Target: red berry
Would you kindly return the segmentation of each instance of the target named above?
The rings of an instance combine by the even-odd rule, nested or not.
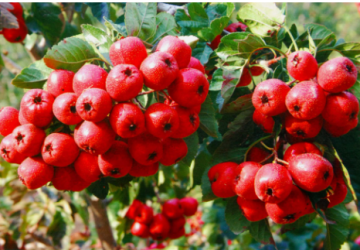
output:
[[[316,60],[312,54],[306,51],[297,51],[292,53],[288,56],[287,63],[287,69],[290,75],[295,79],[300,81],[304,81],[309,80],[315,77],[318,69],[318,65]]]
[[[224,198],[228,198],[236,195],[236,194],[233,190],[233,184],[236,174],[235,170],[238,164],[233,162],[226,162],[215,165],[211,168],[208,173],[208,177],[211,184],[211,188],[213,192],[217,197]]]
[[[251,161],[259,163],[263,161],[265,159],[270,155],[268,152],[261,148],[255,147],[252,147],[248,153],[247,158],[248,161]]]
[[[180,203],[183,209],[185,217],[186,216],[193,216],[197,212],[198,206],[198,201],[194,198],[190,197],[187,197],[180,199]]]
[[[276,79],[271,79],[264,81],[257,85],[254,91],[252,98],[252,102],[255,108],[265,115],[272,116],[278,115],[285,112],[286,110],[285,100],[286,96],[290,90],[290,87],[280,80]]]
[[[135,199],[129,207],[127,212],[125,216],[130,219],[135,220],[136,217],[140,210],[144,205],[141,201]]]
[[[110,59],[114,66],[118,65],[119,64],[131,64],[139,68],[144,59],[147,57],[147,53],[146,48],[140,39],[136,37],[128,37],[117,41],[111,45],[109,52]]]
[[[164,138],[163,143],[163,156],[159,162],[165,166],[170,166],[174,164],[179,162],[181,160],[187,155],[188,149],[187,145],[183,139]]]
[[[155,90],[161,90],[167,88],[176,78],[179,71],[178,65],[175,59],[171,54],[163,52],[155,52],[146,58],[141,65],[140,70],[142,74],[144,79],[144,83],[146,86]]]
[[[314,118],[320,115],[325,108],[326,100],[325,94],[319,85],[313,82],[309,81],[305,81],[297,84],[289,91],[286,97],[286,105],[288,110],[292,116],[298,119],[305,120],[309,120]]]
[[[250,200],[258,200],[258,198],[255,192],[255,188],[254,185],[255,181],[255,177],[257,173],[262,166],[261,164],[254,162],[246,161],[237,166],[235,170],[236,174],[235,173],[235,178],[233,183],[234,187],[234,192],[239,196],[240,196],[245,199]]]
[[[237,23],[233,23],[227,26],[225,29],[226,30],[230,32],[241,32],[246,31],[247,25],[246,25],[241,22],[235,22]]]
[[[27,35],[28,31],[27,27],[24,20],[21,18],[19,18],[17,19],[19,27],[17,28],[10,29],[4,28],[2,29],[2,33],[4,37],[8,42],[13,43],[19,43],[23,42]]]
[[[179,69],[186,68],[188,65],[190,61],[192,51],[190,46],[183,41],[178,38],[177,37],[168,35],[161,39],[157,46],[156,51],[159,51],[166,52],[172,55],[176,60],[179,67]]]
[[[192,108],[185,108],[178,105],[174,106],[171,107],[177,112],[179,119],[179,127],[174,134],[171,135],[172,138],[184,138],[189,136],[195,132],[197,132],[196,131],[200,125],[200,121],[198,113]]]
[[[21,101],[21,111],[24,118],[32,124],[38,127],[43,128],[48,126],[51,122],[53,118],[53,114],[52,110],[54,99],[52,95],[45,91],[41,89],[31,89],[24,95]]]
[[[185,228],[183,227],[179,229],[175,230],[175,229],[171,227],[169,234],[168,238],[169,237],[171,239],[177,239],[185,235]]]
[[[138,68],[132,65],[128,64],[121,64],[114,67],[110,72],[106,80],[106,90],[113,100],[120,102],[127,101],[133,98],[135,98],[142,89],[143,85],[143,77]]]
[[[139,107],[134,104],[130,103],[121,103],[114,106],[111,112],[110,117],[110,122],[113,129],[117,134],[123,138],[127,138],[134,137],[141,134],[145,131],[145,119],[144,115]]]
[[[103,176],[103,175],[100,170],[98,163],[98,156],[96,155],[90,154],[86,152],[82,151],[74,163],[74,167],[76,172],[80,177],[82,179],[87,182],[91,183],[96,181]]]
[[[18,119],[21,125],[32,124],[30,122],[25,119],[21,110],[21,109],[20,107]]]
[[[130,155],[127,144],[124,142],[119,141],[115,141],[111,147],[106,153],[99,155],[98,162],[100,169],[104,176],[110,176],[115,178],[119,178],[124,176],[128,174],[133,164],[133,160]]]
[[[49,76],[47,82],[47,91],[55,97],[67,92],[73,92],[73,79],[75,74],[71,71],[59,69],[52,71]]]
[[[352,61],[345,57],[339,57],[330,60],[324,63],[319,69],[317,76],[317,80],[320,86],[326,91],[333,93],[338,93],[346,90],[350,88],[355,84],[357,77],[358,73],[356,67]]]
[[[287,168],[281,165],[272,163],[265,165],[259,169],[255,177],[255,192],[259,199],[267,203],[278,203],[284,200],[290,194],[292,186],[292,179],[290,173]]]
[[[191,68],[196,69],[200,71],[204,74],[205,74],[205,69],[204,67],[198,59],[194,57],[191,57],[190,61],[187,67],[187,68]]]
[[[18,172],[19,178],[25,186],[29,189],[36,189],[41,187],[48,183],[50,181],[51,181],[54,174],[54,168],[43,161],[41,157],[29,157],[22,162],[18,169]]]
[[[132,234],[141,238],[146,238],[150,236],[149,231],[149,227],[146,225],[138,222],[134,222],[131,228],[131,232]]]
[[[18,120],[19,115],[19,111],[16,109],[12,107],[4,107],[0,109],[0,133],[2,136],[6,136],[12,133],[12,132],[16,127],[20,126],[19,119]]]
[[[305,190],[311,192],[319,192],[325,189],[329,186],[332,181],[333,177],[333,168],[330,162],[323,157],[319,155],[311,153],[307,153],[293,157],[289,162],[288,168],[291,175],[296,185]]]
[[[255,124],[256,124],[266,133],[272,133],[275,123],[274,119],[270,116],[265,115],[258,110],[256,108],[255,110],[252,117]]]
[[[78,96],[85,90],[89,88],[98,88],[106,90],[105,89],[105,84],[108,73],[102,68],[98,66],[91,64],[86,64],[80,68],[74,76],[73,83],[73,89],[77,96]]]
[[[221,41],[221,35],[217,35],[214,39],[210,44],[207,45],[213,50],[217,49]]]
[[[319,116],[313,119],[309,120],[302,120],[295,118],[291,115],[287,115],[285,118],[285,128],[288,133],[292,136],[304,139],[308,138],[312,138],[316,136],[317,136],[321,129],[323,124],[323,120],[321,116]]]
[[[165,138],[170,136],[176,132],[179,127],[179,117],[176,111],[167,105],[162,103],[154,103],[146,110],[145,115],[146,126],[148,131],[153,135],[160,138]]]
[[[184,212],[184,208],[183,208],[179,199],[175,198],[173,199],[171,199],[165,202],[162,207],[162,213],[169,219],[175,219],[180,217],[183,216]]]
[[[147,166],[141,164],[135,161],[134,160],[133,165],[129,173],[131,176],[136,177],[144,177],[151,176],[157,173],[159,168],[159,163],[157,162],[151,165],[147,165]]]
[[[326,121],[325,120],[323,128],[332,136],[335,137],[339,137],[344,135],[348,133],[348,132],[354,128],[354,124],[352,124],[350,123],[345,126],[339,127],[332,124]]]
[[[258,66],[252,66],[250,69],[251,75],[254,76],[260,76],[264,71],[264,69],[262,67]]]
[[[152,135],[148,133],[144,133],[136,137],[133,137],[128,139],[128,144],[130,153],[134,160],[143,165],[151,165],[159,161],[163,156],[163,146],[159,138],[155,137]]]
[[[345,200],[347,193],[347,186],[343,183],[337,183],[336,188],[333,194],[328,197],[330,202],[328,206],[328,208],[331,208],[341,203]]]
[[[97,123],[86,121],[76,126],[74,133],[74,137],[75,141],[79,148],[89,153],[96,155],[105,153],[111,147],[115,140],[116,134],[112,129],[107,119]]]
[[[76,106],[77,97],[76,94],[72,93],[66,93],[59,95],[55,100],[53,104],[53,112],[55,117],[61,122],[67,125],[75,125],[81,122],[82,120],[77,111]]]
[[[163,240],[168,236],[170,229],[170,224],[167,218],[162,214],[158,214],[156,215],[155,215],[152,222],[150,226],[150,234],[153,239],[159,241]]]
[[[78,98],[76,104],[76,109],[79,115],[83,120],[95,122],[99,122],[104,119],[110,112],[112,108],[112,101],[110,96],[105,90],[97,88],[85,89]]]
[[[141,206],[136,215],[135,220],[135,221],[143,224],[148,225],[152,222],[153,218],[153,209],[150,207],[146,205],[142,205],[144,206]]]
[[[42,155],[43,159],[47,164],[59,167],[63,167],[67,166],[71,164],[75,161],[79,154],[79,149],[76,144],[72,136],[67,134],[61,133],[53,133],[46,137],[42,147]]]
[[[87,182],[82,179],[76,172],[73,166],[66,166],[68,167],[55,168],[54,171],[54,175],[51,181],[53,185],[57,190],[70,191],[81,191],[86,188],[91,184],[91,182]]]
[[[12,10],[8,9],[9,11],[19,19],[20,18],[22,18],[23,14],[23,9],[21,3],[17,2],[10,2],[10,3],[13,7],[13,9]]]
[[[246,219],[252,222],[260,221],[261,220],[265,219],[268,215],[265,208],[265,203],[259,200],[260,199],[254,200],[247,200],[241,197],[238,197],[237,200],[239,207]]]
[[[248,69],[244,67],[243,72],[237,85],[236,86],[236,87],[240,87],[247,86],[252,83],[252,78],[250,74]]]
[[[24,155],[28,157],[34,156],[40,153],[41,151],[42,146],[46,136],[45,132],[42,129],[38,128],[31,124],[25,124],[27,125],[22,125],[14,129],[12,133],[12,138],[16,141],[15,148],[19,153]]]
[[[20,164],[25,160],[26,156],[20,153],[16,150],[16,139],[15,141],[11,134],[10,134],[8,135],[2,139],[0,146],[0,154],[4,160],[10,163],[19,164]]]
[[[321,156],[322,156],[322,153],[315,144],[307,142],[300,142],[292,145],[285,151],[283,159],[284,159],[284,161],[288,162],[294,157],[301,154],[310,153],[317,154]]]

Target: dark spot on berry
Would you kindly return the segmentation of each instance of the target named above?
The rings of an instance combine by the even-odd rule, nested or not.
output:
[[[297,105],[295,105],[294,108],[295,111],[300,111],[300,107]]]
[[[167,59],[164,61],[165,63],[168,67],[172,67],[172,64],[170,60],[171,59]]]
[[[316,207],[317,207],[322,210],[326,210],[329,204],[330,203],[328,199],[324,198],[322,199],[321,199],[316,203]]]
[[[290,214],[285,216],[284,219],[285,221],[289,221],[294,219],[296,214],[294,213],[295,214]]]
[[[349,73],[353,72],[353,67],[352,69],[351,65],[346,65],[346,69]]]
[[[204,90],[204,87],[203,86],[199,86],[198,91],[197,89],[197,93],[200,95],[203,94]]]
[[[350,114],[350,118],[351,120],[356,118],[356,112],[354,111]]]
[[[325,181],[326,180],[327,180],[329,176],[329,172],[327,171],[326,171],[323,177]]]
[[[124,72],[125,75],[130,76],[132,75],[132,73],[131,69],[127,68]]]
[[[120,173],[120,170],[117,168],[113,169],[110,171],[111,176],[112,175],[115,175]]]
[[[299,56],[297,55],[295,55],[292,61],[294,67],[296,68],[299,64],[301,60]]]
[[[61,91],[66,91],[63,89],[61,89]]]
[[[45,147],[45,151],[47,152],[51,152],[52,151],[52,147],[51,142],[49,145],[48,143]]]
[[[71,108],[70,109],[71,113],[75,114],[76,112],[76,106],[74,105],[69,107]]]
[[[18,133],[18,134],[15,138],[19,144],[21,141],[22,141],[25,136],[20,133]]]
[[[193,126],[195,126],[195,120],[196,120],[194,115],[192,114],[190,114],[189,118],[192,125]]]
[[[98,175],[98,178],[103,178],[104,176],[102,173]]]
[[[235,182],[238,182],[240,178],[240,175],[237,175],[235,178]]]
[[[137,127],[135,124],[131,124],[129,127],[130,132],[131,131],[134,131]]]
[[[176,159],[175,162],[176,163],[180,161],[183,157],[180,157]]]
[[[42,99],[41,100],[41,96],[36,96],[38,97],[35,97],[33,101],[34,101],[35,104],[41,103]]]
[[[271,188],[268,188],[266,192],[267,195],[272,196],[273,194],[273,192]]]
[[[261,98],[262,105],[263,104],[265,104],[269,102],[269,100],[267,96],[265,95],[264,94]]]
[[[301,130],[297,130],[296,133],[298,136],[302,137],[306,137],[306,133],[305,132]]]
[[[2,150],[3,156],[4,154],[7,158],[9,152],[11,151],[7,151],[4,147]]]
[[[157,155],[157,152],[153,151],[155,152],[153,152],[150,154],[149,155],[147,160],[149,161],[154,159]]]
[[[85,111],[91,111],[92,107],[91,104],[87,103],[85,103],[84,106]]]
[[[165,131],[169,131],[172,127],[173,126],[169,123],[167,123],[166,125],[165,123],[164,130]]]
[[[244,31],[240,28],[242,27],[238,27],[237,26],[236,31],[240,32]]]

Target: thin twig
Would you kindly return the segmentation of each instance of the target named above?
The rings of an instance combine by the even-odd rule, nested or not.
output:
[[[155,92],[155,90],[150,90],[148,91],[141,92],[136,96],[140,96],[148,94]]]
[[[22,69],[19,65],[14,62],[6,56],[3,54],[1,54],[1,56],[4,62],[5,66],[5,68],[9,70],[12,73],[16,75],[20,73]]]

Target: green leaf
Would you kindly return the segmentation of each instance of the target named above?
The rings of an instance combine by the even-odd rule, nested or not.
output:
[[[237,196],[228,199],[225,211],[225,220],[231,231],[236,234],[239,234],[245,231],[251,224],[251,222],[247,220],[240,209],[238,204],[237,203]]]
[[[216,69],[212,76],[211,83],[210,81],[210,86],[209,90],[212,91],[217,91],[221,90],[223,84],[225,80],[223,77],[223,69],[221,68],[217,68],[219,69]]]
[[[198,42],[196,46],[192,51],[192,56],[198,59],[204,65],[208,63],[211,53],[212,55],[213,50],[204,42]]]
[[[60,245],[61,243],[62,238],[66,235],[66,229],[67,225],[65,220],[60,210],[56,208],[56,212],[51,223],[50,224],[47,230],[47,236],[50,236],[55,245]]]
[[[192,161],[193,161],[198,151],[198,148],[199,140],[197,132],[196,132],[191,135],[183,139],[186,143],[188,148],[188,152],[185,158],[184,158],[180,161],[188,166],[190,166]]]
[[[225,105],[224,106],[221,111],[221,113],[237,113],[242,112],[248,110],[253,110],[252,97],[252,93],[248,94],[241,96],[235,100]]]
[[[213,106],[212,101],[209,95],[208,95],[205,101],[201,106],[201,110],[199,114],[200,122],[200,128],[209,135],[213,137],[218,138],[220,134],[219,135],[218,128],[218,124],[215,115],[215,110]]]
[[[235,8],[234,3],[223,3],[225,4],[219,3],[212,3],[206,8],[206,12],[208,17],[210,21],[214,21],[212,20],[225,16],[230,18],[232,13]]]
[[[80,36],[76,36],[65,39],[58,44],[54,46],[48,51],[44,57],[44,61],[46,65],[50,68],[55,69],[63,69],[70,70],[75,72],[79,69],[86,63],[95,60],[101,60],[100,56],[96,53],[91,45],[87,42],[80,38]]]
[[[126,29],[125,24],[119,24],[115,23],[110,20],[105,19],[105,25],[109,30],[111,32],[115,31],[121,35],[121,36],[125,37],[127,36],[127,32]]]
[[[190,3],[187,5],[189,14],[191,19],[195,21],[199,22],[206,26],[208,26],[209,22],[209,20],[206,12],[202,6],[198,3]]]
[[[334,50],[340,53],[344,56],[347,57],[357,64],[360,64],[360,43],[343,43],[334,47]]]
[[[330,224],[332,225],[327,224],[327,232],[324,247],[325,250],[335,250],[340,249],[341,245],[345,242],[349,233],[349,214],[344,204],[340,204],[330,209],[326,210],[325,214],[329,219],[336,222],[336,224]]]
[[[48,68],[45,64],[43,60],[39,60],[29,66],[25,68],[13,79],[11,83],[16,86],[20,88],[32,89],[35,88],[42,88],[45,83],[46,82],[49,75],[52,71],[52,69]]]
[[[146,41],[155,35],[156,29],[156,23],[157,3],[127,3],[125,10],[125,24],[128,36],[138,36],[141,40]]]
[[[103,23],[104,23],[104,17],[107,19],[109,19],[109,8],[108,3],[104,2],[100,2],[102,3],[84,3],[88,6],[89,6],[92,12],[93,16],[97,18],[97,20]]]
[[[206,13],[204,9],[201,4],[197,3],[191,3],[187,5],[189,14],[190,16],[187,15],[183,9],[179,9],[176,11],[175,18],[176,22],[181,28],[181,34],[184,35],[196,35],[198,31],[209,26],[209,21]]]
[[[252,222],[249,227],[250,234],[254,237],[255,240],[264,244],[270,244],[275,245],[275,242],[271,233],[269,224],[267,219],[262,220],[257,222]]]
[[[51,45],[55,44],[59,39],[61,35],[63,24],[59,16],[61,13],[61,9],[57,6],[52,3],[31,3],[31,22],[35,23],[37,28],[41,31],[45,38],[47,42]]]
[[[128,186],[130,182],[135,178],[129,175],[126,175],[126,176],[119,178],[108,177],[104,178],[107,182],[112,184],[112,185],[120,187],[124,187]]]
[[[278,31],[285,20],[285,16],[278,7],[277,7],[275,3],[251,3],[245,5],[241,7],[236,17],[245,24],[246,24],[252,33],[259,35],[263,37],[270,37],[273,33]]]
[[[202,196],[202,201],[204,202],[213,200],[218,198],[219,197],[215,196],[211,188],[211,184],[208,177],[208,171],[210,170],[210,166],[209,168],[205,170],[202,176],[201,182]]]
[[[201,185],[201,180],[204,172],[210,165],[211,159],[211,155],[210,155],[204,151],[202,151],[196,156],[195,161],[195,163],[192,175],[193,177],[193,186],[197,185]]]
[[[100,199],[105,199],[109,191],[109,187],[107,182],[105,178],[102,178],[97,181],[92,183],[87,189],[88,191]]]
[[[171,15],[170,14],[165,12],[160,12],[162,13],[157,14],[156,19],[156,27],[157,27],[155,35],[151,40],[152,45],[153,44],[155,43],[163,37],[167,35],[177,36],[176,30],[177,24],[176,26],[175,18]]]
[[[227,17],[222,17],[212,21],[210,25],[210,28],[206,28],[202,29],[199,31],[198,32],[199,37],[205,40],[210,42],[215,39],[216,36],[221,34],[224,28],[226,28],[230,19]]]
[[[291,231],[302,228],[308,223],[310,222],[316,217],[316,213],[311,213],[313,214],[308,214],[299,218],[298,220],[293,223],[282,226],[281,231],[282,234],[286,232]]]
[[[0,52],[0,67],[1,66],[4,67],[5,66],[4,62],[2,58],[2,54]],[[0,68],[1,71],[1,67]]]

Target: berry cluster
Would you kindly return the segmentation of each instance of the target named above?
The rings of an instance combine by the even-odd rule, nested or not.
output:
[[[344,201],[347,193],[347,187],[343,179],[343,174],[339,162],[334,162],[334,167],[329,161],[322,157],[322,153],[315,144],[307,142],[300,142],[294,144],[287,148],[284,154],[284,158],[289,164],[284,166],[277,163],[270,163],[263,165],[254,161],[247,161],[239,164],[232,162],[221,163],[214,166],[209,170],[208,175],[213,193],[217,196],[223,198],[228,198],[237,195],[237,203],[244,216],[250,221],[258,221],[269,217],[275,222],[279,224],[284,224],[293,223],[302,216],[315,212],[309,198],[308,193],[320,192],[331,187],[323,198],[327,200],[327,208],[330,208]],[[255,161],[255,155],[258,159],[263,160],[264,155],[257,154],[264,152],[259,149],[252,156]]]
[[[20,27],[16,28],[9,29],[7,28],[3,28],[0,32],[8,42],[13,43],[18,43],[22,42],[25,38],[28,32],[28,30],[23,17],[23,9],[20,3],[16,2],[12,2],[14,3],[9,3],[13,6],[13,10],[8,10],[17,18],[18,26]]]
[[[262,127],[265,132],[271,133],[273,129],[274,123],[273,116],[282,115],[283,123],[289,138],[308,139],[317,136],[322,127],[331,135],[335,137],[342,136],[358,125],[359,102],[356,97],[347,90],[355,84],[358,73],[356,68],[352,61],[345,57],[340,57],[332,59],[326,62],[319,67],[316,60],[309,52],[303,51],[293,52],[288,56],[287,65],[287,69],[289,73],[298,83],[292,88],[282,81],[277,79],[269,79],[258,84],[255,89],[252,98],[252,102],[255,108],[253,119],[255,123]]]
[[[153,209],[138,200],[134,200],[130,206],[126,214],[127,218],[134,220],[131,229],[132,234],[141,238],[146,238],[150,237],[154,240],[159,241],[165,240],[166,238],[175,239],[179,238],[185,235],[185,231],[186,217],[193,216],[197,212],[198,204],[196,199],[190,197],[186,197],[181,199],[174,198],[167,201],[162,205],[162,212],[158,214],[154,215]]]
[[[88,64],[80,68],[76,73],[60,69],[52,71],[47,82],[47,90],[37,89],[28,90],[22,99],[20,112],[10,106],[0,109],[0,134],[5,136],[0,145],[1,156],[8,162],[20,164],[18,174],[23,183],[30,189],[36,189],[50,181],[59,190],[80,191],[103,176],[118,178],[129,174],[135,177],[154,175],[158,170],[160,163],[169,167],[187,155],[187,145],[183,139],[196,131],[200,123],[198,115],[201,105],[205,100],[209,89],[209,84],[204,75],[204,69],[199,60],[191,57],[191,47],[175,36],[166,36],[159,43],[155,52],[148,56],[147,51],[141,40],[136,37],[128,37],[115,42],[110,49],[110,57],[114,66],[109,73],[99,66]],[[136,96],[155,91],[162,95],[165,102],[160,104],[160,98],[146,109],[137,101]],[[140,93],[144,85],[152,90]]]

